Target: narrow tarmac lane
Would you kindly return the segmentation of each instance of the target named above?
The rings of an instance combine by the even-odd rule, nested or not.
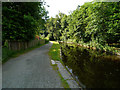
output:
[[[55,72],[50,64],[50,59],[48,55],[47,54],[47,53],[52,45],[50,42],[49,44],[47,44],[39,48],[33,50],[16,58],[12,59],[11,59],[2,66],[2,87],[5,88],[62,88],[60,78],[56,71]]]

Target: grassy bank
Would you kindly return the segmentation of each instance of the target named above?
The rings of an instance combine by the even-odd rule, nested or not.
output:
[[[49,53],[48,53],[51,58],[51,59],[60,61],[61,60],[60,57],[60,46],[58,42],[52,41],[53,44],[51,48],[50,49]]]
[[[2,47],[2,62],[3,64],[11,58],[14,58],[18,56],[33,50],[33,49],[38,48],[46,44],[50,41],[47,40],[46,39],[45,44],[39,44],[36,46],[29,48],[25,50],[16,51],[10,50],[9,51],[8,47]]]
[[[51,41],[53,44],[48,53],[51,59],[54,60],[61,61],[59,62],[63,63],[61,59],[60,58],[60,46],[58,42],[52,41]],[[62,76],[58,70],[58,69],[57,65],[52,65],[54,70],[56,70],[57,71],[59,76],[60,76],[62,84],[63,87],[67,89],[70,89],[68,83],[67,82]]]

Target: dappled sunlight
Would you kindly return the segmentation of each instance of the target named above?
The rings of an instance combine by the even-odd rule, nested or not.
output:
[[[51,41],[49,42],[56,44],[60,44],[56,41]]]
[[[57,49],[53,49],[54,53],[56,50]]]
[[[20,64],[16,64],[15,67],[13,69],[21,73],[22,71],[27,68],[28,69],[27,72],[31,72],[27,74],[23,74],[16,73],[16,78],[15,79],[19,79],[17,76],[19,74],[20,75],[27,75],[25,78],[27,78],[27,76],[31,76],[32,78],[25,79],[27,88],[30,85],[31,88],[37,86],[37,84],[42,85],[44,88],[45,86],[49,86],[50,84],[54,86],[57,86],[51,83],[50,80],[47,80],[48,77],[50,76],[48,67],[51,63],[49,63],[50,60],[49,59],[55,60],[55,61],[60,61],[64,65],[65,63],[66,69],[68,69],[71,72],[71,76],[75,76],[76,80],[78,80],[78,84],[79,82],[83,84],[88,88],[120,88],[120,23],[119,23],[120,18],[119,15],[120,13],[120,3],[119,2],[104,2],[107,0],[100,0],[101,2],[97,2],[97,0],[40,0],[40,2],[7,2],[2,3],[2,22],[1,22],[3,27],[2,28],[4,30],[2,31],[2,38],[1,41],[2,43],[2,62],[6,64],[5,62],[11,58],[21,56],[25,56],[18,60],[15,60],[15,62],[22,63]],[[40,78],[40,75],[44,75],[41,78],[46,80],[45,85],[42,85],[44,80],[40,80],[40,83],[38,83]],[[8,84],[8,86],[12,86],[16,87],[17,83],[9,85],[9,80],[6,80],[6,83]],[[36,78],[27,86],[27,81],[30,81],[30,79]],[[14,77],[12,74],[13,72],[6,74],[6,77],[9,77],[9,75]],[[16,70],[15,67],[19,67],[20,66],[22,68],[21,70]],[[23,85],[24,88],[24,82],[21,83],[20,81],[19,84]],[[24,80],[24,77],[20,77],[21,80],[19,81]],[[24,68],[22,65],[28,65],[28,66]],[[14,66],[14,60],[12,64],[12,68]],[[54,75],[51,76],[50,79],[54,78]],[[28,53],[28,55],[21,55],[22,54]],[[21,59],[22,61],[25,60],[24,63],[20,62]],[[58,84],[58,83],[52,81],[53,83]],[[108,1],[115,1],[115,0],[108,0]],[[28,52],[32,52],[32,54],[30,54]],[[12,69],[8,67],[6,69]],[[43,71],[44,68],[44,72],[41,73],[41,71]],[[52,18],[50,14],[52,13]],[[48,74],[45,73],[44,72],[48,72]],[[58,12],[58,9],[61,10]],[[57,64],[54,63],[57,67]],[[33,74],[33,73],[36,73],[36,75]],[[84,86],[81,87],[86,88]],[[46,56],[49,55],[49,57]],[[37,74],[37,72],[40,72]],[[12,78],[10,77],[12,81]],[[41,65],[43,65],[43,67]],[[39,69],[41,69],[41,71]]]

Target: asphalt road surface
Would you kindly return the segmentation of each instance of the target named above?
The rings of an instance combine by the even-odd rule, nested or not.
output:
[[[60,78],[57,72],[53,70],[52,66],[50,64],[50,59],[47,53],[52,45],[52,43],[49,43],[39,48],[33,50],[25,54],[19,56],[19,57],[8,60],[2,67],[2,87],[5,88],[62,88]]]

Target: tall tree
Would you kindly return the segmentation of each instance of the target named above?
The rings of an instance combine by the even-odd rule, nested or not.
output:
[[[28,41],[34,39],[35,35],[35,34],[39,32],[40,28],[43,28],[45,23],[45,18],[47,17],[46,14],[47,16],[47,11],[45,9],[43,5],[43,2],[3,2],[2,16],[3,20],[2,18],[3,33],[2,31],[3,37],[3,41],[6,40],[15,40]]]

